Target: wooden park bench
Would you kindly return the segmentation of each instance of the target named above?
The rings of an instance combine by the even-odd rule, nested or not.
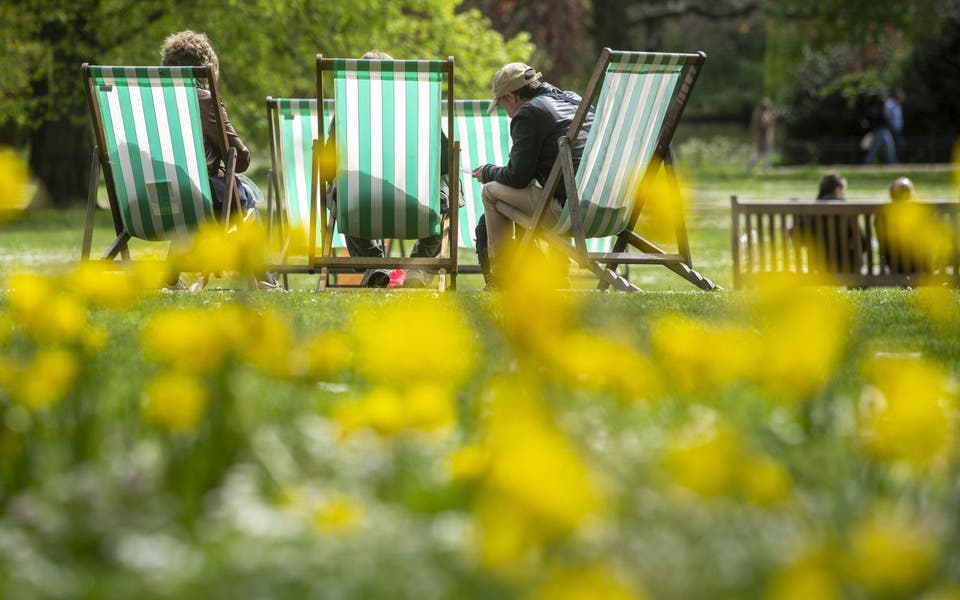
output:
[[[925,239],[902,245],[889,234],[888,216],[892,206],[889,202],[740,202],[736,196],[731,196],[733,274],[735,288],[750,286],[757,277],[765,273],[790,273],[819,283],[826,277],[838,284],[853,287],[888,286],[914,286],[936,279],[950,278],[956,286],[960,261],[958,250],[958,216],[960,204],[953,202],[936,202],[922,203],[930,212],[931,220],[938,229],[949,234],[949,243],[936,250],[924,247]]]

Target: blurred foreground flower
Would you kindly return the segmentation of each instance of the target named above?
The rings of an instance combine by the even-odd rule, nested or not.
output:
[[[146,384],[143,411],[145,417],[149,422],[174,432],[186,432],[196,430],[204,416],[209,399],[209,395],[202,381],[192,375],[173,372],[159,375]]]
[[[849,338],[851,307],[834,289],[812,286],[808,277],[806,285],[802,285],[790,274],[772,275],[758,280],[753,316],[762,324],[762,339],[755,374],[760,383],[775,397],[790,401],[797,401],[810,397],[827,382],[840,362]]]
[[[135,300],[137,293],[137,282],[134,274],[102,261],[84,261],[79,264],[76,269],[66,274],[62,279],[62,284],[75,295],[91,305],[116,309],[126,308]]]
[[[882,358],[867,362],[864,369],[872,385],[865,388],[861,397],[860,438],[865,449],[877,459],[894,462],[902,461],[915,469],[922,470],[930,466],[955,448],[955,412],[957,408],[957,383],[945,370],[925,360],[912,358],[894,359]]]
[[[311,525],[318,533],[335,534],[348,534],[354,532],[363,524],[365,516],[362,506],[356,499],[343,496],[338,496],[322,501],[313,511],[311,517]]]
[[[167,364],[182,372],[198,374],[211,374],[219,369],[231,349],[227,343],[231,338],[224,334],[223,325],[214,312],[208,310],[179,308],[162,311],[152,315],[144,327],[141,340],[145,355],[150,359]]]
[[[13,399],[31,410],[42,410],[56,403],[71,390],[80,369],[76,356],[69,351],[56,347],[38,349],[29,363],[20,369],[15,369],[10,375],[10,392]]]
[[[577,568],[552,570],[546,580],[529,596],[529,600],[590,600],[594,599],[615,600],[641,600],[648,597],[623,574],[606,564],[593,564]]]
[[[242,223],[228,231],[219,223],[211,222],[203,224],[190,239],[189,245],[185,249],[171,254],[170,259],[172,271],[195,271],[203,273],[210,273],[228,271],[237,271],[248,274],[259,273],[265,269],[266,261],[266,241],[263,228],[253,221]]]
[[[765,596],[769,600],[838,600],[842,597],[841,583],[835,571],[833,553],[824,547],[804,552],[776,573],[768,585]]]
[[[28,273],[20,273],[9,276],[7,284],[11,289],[9,296],[9,304],[12,317],[35,342],[55,342],[61,344],[69,344],[82,341],[87,324],[86,308],[75,298],[66,294],[56,286],[56,281],[42,276]]]
[[[894,596],[916,593],[927,583],[935,571],[940,558],[939,541],[931,529],[921,520],[887,509],[879,509],[874,511],[862,522],[856,526],[850,537],[847,557],[851,576],[859,583],[877,595]]]
[[[477,353],[472,330],[467,326],[459,309],[450,299],[420,297],[399,299],[386,304],[364,303],[356,310],[353,321],[353,330],[356,341],[356,366],[362,376],[377,384],[399,386],[411,385],[423,382],[440,382],[455,390],[470,377],[475,367]]]
[[[789,499],[793,482],[788,472],[773,458],[750,451],[733,428],[712,411],[707,411],[679,432],[667,446],[663,459],[664,474],[672,484],[690,490],[703,497],[733,496],[740,494],[748,500],[762,506],[771,506],[783,503]]]
[[[0,147],[0,223],[13,219],[20,215],[26,207],[27,201],[27,186],[29,179],[29,170],[27,166],[11,148],[5,147]]]
[[[337,406],[332,415],[346,433],[368,428],[386,436],[392,436],[409,431],[431,432],[451,428],[456,422],[455,395],[448,386],[428,383],[418,384],[397,388],[389,386],[377,386],[358,399],[348,399]]]
[[[580,456],[572,444],[553,422],[536,389],[518,377],[493,382],[489,388],[490,410],[482,426],[481,453],[489,458],[483,476],[478,480],[479,494],[473,513],[478,530],[479,554],[488,566],[509,570],[518,567],[519,559],[535,557],[549,542],[561,540],[572,533],[589,518],[600,516],[604,510],[606,494],[597,475]]]

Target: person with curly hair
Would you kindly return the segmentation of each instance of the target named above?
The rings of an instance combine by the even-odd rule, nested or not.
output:
[[[221,214],[225,193],[226,157],[230,148],[236,149],[235,173],[244,173],[250,166],[250,153],[230,121],[222,99],[218,108],[214,106],[212,95],[201,80],[197,89],[201,119],[206,162],[211,185],[214,193],[214,209],[216,216]],[[214,79],[219,77],[219,60],[207,35],[188,30],[170,34],[164,41],[161,51],[161,60],[163,66],[212,66]],[[248,178],[238,178],[236,182],[240,197],[241,208],[244,214],[256,217],[256,198],[263,195]],[[280,286],[270,273],[259,274],[261,287],[275,288]],[[222,147],[216,109],[219,109],[226,133],[228,148]],[[180,285],[179,280],[175,287]]]

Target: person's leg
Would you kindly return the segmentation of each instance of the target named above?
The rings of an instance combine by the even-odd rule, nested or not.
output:
[[[513,222],[496,210],[496,202],[503,202],[532,218],[538,206],[541,188],[534,185],[523,188],[514,188],[495,182],[484,184],[483,191],[484,212],[483,221],[486,229],[487,245],[486,252],[489,263],[487,278],[488,284],[496,285],[497,275],[497,257],[502,254],[513,241]],[[559,202],[552,198],[542,224],[548,228],[557,222],[561,209]],[[485,260],[481,256],[481,270]],[[479,224],[477,230],[479,235],[480,229]]]
[[[413,258],[433,258],[439,256],[442,245],[442,235],[439,234],[434,236],[430,236],[416,240],[410,255]],[[426,287],[432,284],[434,273],[420,268],[412,268],[407,270],[403,283],[404,287]]]
[[[884,149],[884,155],[887,164],[893,164],[897,162],[897,155],[893,136],[890,130],[885,128],[881,130],[880,135]]]
[[[344,235],[349,255],[353,257],[383,257],[383,247],[380,240],[372,240],[348,235]],[[368,287],[386,287],[389,282],[389,271],[385,269],[367,269],[360,285]]]
[[[493,261],[504,244],[509,242],[513,235],[513,222],[507,217],[496,210],[496,203],[501,202],[519,210],[525,215],[532,216],[535,211],[539,188],[533,185],[523,188],[515,188],[496,182],[487,182],[482,189],[482,196],[487,234],[487,243],[489,258]]]

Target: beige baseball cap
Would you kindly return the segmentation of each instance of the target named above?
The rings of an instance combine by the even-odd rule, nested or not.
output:
[[[542,74],[525,63],[515,62],[506,65],[499,70],[494,76],[492,80],[492,86],[493,100],[488,107],[488,113],[492,114],[497,110],[497,99],[506,94],[517,90],[532,82],[541,80]]]

